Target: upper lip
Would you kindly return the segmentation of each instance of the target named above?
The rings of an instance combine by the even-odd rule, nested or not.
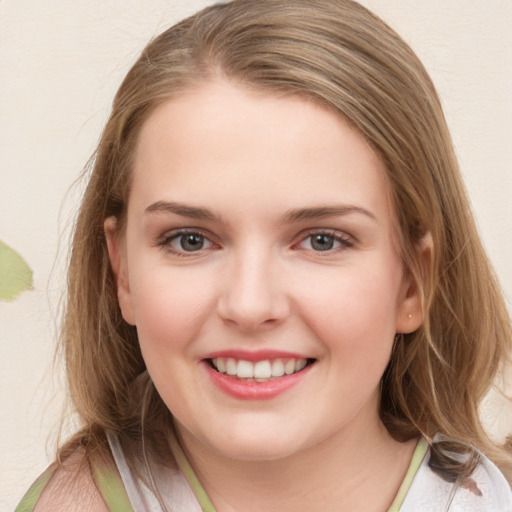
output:
[[[292,359],[290,358],[301,359],[312,359],[309,357],[293,352],[270,349],[266,349],[253,351],[249,351],[241,349],[228,349],[226,350],[221,350],[212,352],[205,355],[202,359],[226,358],[230,358],[252,362],[256,362],[264,360],[269,360],[281,358],[286,359],[284,358]]]

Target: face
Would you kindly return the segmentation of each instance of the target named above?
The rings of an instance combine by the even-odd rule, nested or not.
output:
[[[194,443],[228,457],[248,460],[285,458],[350,433],[381,428],[378,416],[379,382],[388,362],[395,333],[414,331],[419,320],[419,306],[413,287],[404,276],[401,260],[394,242],[392,217],[383,165],[362,137],[333,113],[304,99],[252,91],[226,82],[214,82],[193,90],[159,107],[144,124],[137,145],[125,235],[117,240],[112,218],[106,221],[106,232],[124,320],[136,326],[145,363],[157,389],[174,416],[185,440],[193,447]]]

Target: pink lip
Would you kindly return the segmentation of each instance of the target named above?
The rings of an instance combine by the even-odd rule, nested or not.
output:
[[[254,382],[242,380],[219,372],[212,368],[209,363],[205,361],[204,366],[212,382],[223,392],[237,399],[246,400],[260,400],[271,399],[284,392],[296,385],[308,374],[313,365],[309,365],[299,372],[291,375],[286,375],[264,382]],[[216,356],[219,357],[235,357],[233,356]],[[275,357],[291,357],[289,356],[272,356]],[[257,361],[260,359],[253,359]]]
[[[289,352],[272,350],[268,349],[266,350],[251,351],[241,350],[223,350],[214,352],[204,355],[203,359],[213,359],[218,357],[231,358],[253,362],[257,362],[262,360],[283,358],[308,359],[308,357],[300,354]]]

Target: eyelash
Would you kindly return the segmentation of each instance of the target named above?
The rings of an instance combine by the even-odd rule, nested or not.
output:
[[[308,249],[316,254],[326,253],[326,255],[331,254],[355,247],[354,239],[350,235],[333,230],[318,230],[312,229],[302,234],[299,242],[293,244],[292,248],[298,247],[308,240],[312,240],[313,237],[326,237],[332,239],[334,243],[339,243],[338,247],[326,249],[325,251],[320,250]],[[214,246],[218,245],[210,239],[209,235],[198,229],[190,228],[176,230],[171,233],[167,233],[158,240],[156,245],[172,255],[180,257],[191,257],[195,252],[200,253],[206,249],[202,247],[196,251],[182,251],[174,249],[171,243],[187,235],[195,235],[200,237],[205,241]]]
[[[328,249],[324,251],[317,251],[310,249],[316,254],[323,254],[321,253],[331,254],[348,249],[353,248],[355,244],[354,239],[346,233],[341,233],[335,230],[320,230],[310,229],[306,234],[306,236],[301,235],[300,241],[296,244],[294,246],[300,245],[301,244],[308,240],[310,240],[314,237],[322,237],[322,236],[330,238],[335,242],[340,243],[339,247]]]
[[[175,256],[182,257],[189,257],[196,252],[200,252],[204,249],[202,248],[197,251],[182,251],[176,250],[172,247],[171,243],[176,240],[187,235],[195,235],[201,237],[206,241],[213,245],[216,245],[211,240],[207,234],[198,229],[190,228],[180,229],[170,233],[171,234],[167,233],[160,238],[157,242],[157,246],[158,246],[167,252]]]

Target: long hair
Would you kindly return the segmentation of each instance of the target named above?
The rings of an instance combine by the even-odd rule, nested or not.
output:
[[[138,344],[136,329],[122,320],[103,230],[104,219],[115,215],[120,233],[124,230],[134,149],[141,126],[155,108],[195,85],[221,78],[272,93],[284,92],[306,97],[333,111],[358,130],[385,164],[395,220],[395,229],[405,271],[414,277],[421,292],[424,322],[417,331],[397,338],[381,387],[381,419],[393,437],[404,440],[423,435],[430,443],[438,432],[480,449],[507,471],[511,466],[508,452],[492,443],[485,432],[478,414],[479,405],[511,351],[511,324],[500,290],[477,233],[439,99],[425,68],[407,45],[386,23],[352,0],[237,0],[207,8],[174,26],[149,43],[126,76],[114,100],[112,111],[89,169],[89,181],[77,220],[68,275],[68,296],[61,341],[66,360],[71,397],[84,428],[61,452],[62,456],[75,442],[98,444],[104,429],[114,430],[127,445],[140,434],[143,420],[146,439],[156,438],[171,416],[150,382]],[[418,260],[418,246],[426,235],[432,238],[433,249],[429,269]],[[439,467],[463,476],[468,468],[440,456]]]

